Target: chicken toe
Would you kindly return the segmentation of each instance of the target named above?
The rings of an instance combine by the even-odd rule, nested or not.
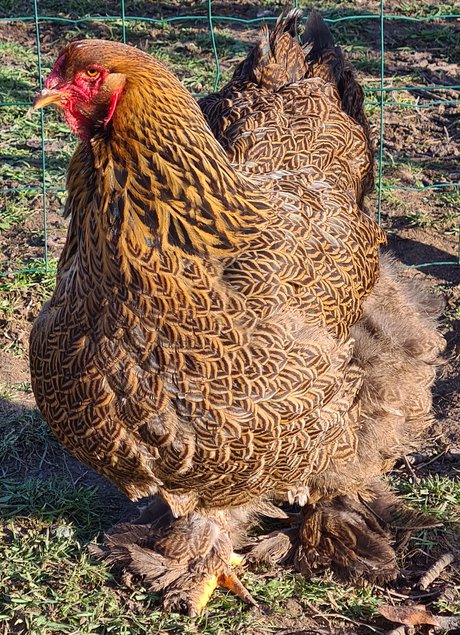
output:
[[[233,570],[232,566],[241,566],[243,559],[240,555],[234,552],[229,530],[223,518],[213,519],[193,513],[178,519],[174,519],[167,525],[153,521],[146,524],[132,523],[122,523],[116,526],[106,535],[102,546],[93,545],[91,552],[95,557],[105,560],[111,565],[142,578],[145,585],[154,592],[162,592],[164,609],[196,616],[205,608],[215,589],[219,586],[228,589],[249,604],[256,605],[256,602],[245,588]]]

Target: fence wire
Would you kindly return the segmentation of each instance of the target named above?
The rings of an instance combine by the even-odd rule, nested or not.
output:
[[[379,21],[379,85],[375,87],[366,87],[364,91],[368,97],[364,104],[379,107],[377,189],[377,212],[378,222],[382,223],[382,198],[385,190],[394,190],[420,192],[427,190],[439,191],[448,188],[460,188],[460,182],[440,182],[418,187],[384,184],[384,121],[385,109],[393,106],[416,109],[460,104],[460,99],[445,99],[441,98],[422,103],[406,103],[387,99],[387,95],[395,91],[425,91],[436,92],[460,90],[460,85],[423,85],[389,86],[385,85],[385,26],[387,22],[396,21],[421,23],[439,20],[460,19],[460,13],[434,13],[423,17],[385,13],[384,0],[380,0],[378,13],[364,13],[360,15],[347,15],[335,18],[325,18],[326,22],[333,24],[355,21]],[[39,11],[38,0],[33,0],[33,16],[1,17],[0,23],[34,23],[37,54],[37,68],[40,90],[42,85],[41,23],[57,23],[75,26],[93,22],[114,23],[121,24],[121,37],[123,42],[127,43],[127,28],[130,24],[145,23],[156,25],[163,25],[175,23],[207,23],[215,66],[213,90],[217,90],[221,77],[221,68],[218,48],[215,36],[215,23],[235,23],[251,26],[276,21],[277,16],[267,16],[252,18],[213,14],[213,0],[206,0],[206,14],[187,14],[161,18],[146,17],[125,14],[125,0],[120,0],[120,11],[118,15],[87,15],[81,18],[41,15]],[[15,275],[26,273],[45,273],[49,271],[50,261],[48,252],[47,193],[63,193],[65,189],[47,185],[47,158],[45,148],[45,123],[43,109],[40,113],[40,132],[41,182],[40,186],[18,187],[0,189],[0,196],[12,195],[17,192],[41,192],[43,212],[43,227],[44,243],[43,266],[24,268],[14,271],[0,272],[0,276]],[[445,266],[460,266],[460,227],[458,226],[458,246],[456,259],[418,263],[410,266],[414,267]],[[31,106],[33,101],[0,101],[0,109],[19,106]],[[294,0],[293,6],[298,7],[298,0]]]

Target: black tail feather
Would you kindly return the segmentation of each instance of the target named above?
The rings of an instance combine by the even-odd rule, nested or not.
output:
[[[328,81],[335,83],[338,87],[342,80],[347,66],[345,60],[342,50],[339,46],[336,46],[332,35],[327,25],[319,12],[313,9],[308,17],[302,37],[302,42],[306,49],[306,60],[310,69],[310,75],[319,76]]]
[[[323,51],[335,48],[335,43],[333,37],[329,29],[321,15],[317,10],[312,10],[309,15],[302,36],[302,42],[305,44],[311,44],[312,46],[309,54],[312,59],[318,59],[321,55]]]

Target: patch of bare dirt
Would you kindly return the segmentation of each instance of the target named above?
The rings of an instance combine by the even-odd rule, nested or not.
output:
[[[30,382],[30,373],[27,359],[15,357],[0,349],[0,381],[6,386],[10,386]],[[34,399],[25,399],[24,402],[17,400],[17,404],[34,405]]]

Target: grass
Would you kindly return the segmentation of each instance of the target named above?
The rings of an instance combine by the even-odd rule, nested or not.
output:
[[[16,225],[20,224],[28,215],[28,210],[23,208],[25,207],[16,201],[11,199],[6,201],[5,206],[2,212],[2,216],[0,219],[0,233],[10,229]]]
[[[13,276],[6,276],[0,279],[0,311],[4,311],[7,316],[11,315],[18,311],[19,304],[23,301],[23,296],[28,295],[33,293],[36,300],[42,304],[51,294],[55,284],[56,266],[56,260],[51,259],[48,263],[48,270],[46,270],[46,262],[41,259],[24,262],[19,260],[13,263],[13,268],[22,271]]]
[[[422,531],[415,535],[411,542],[414,550],[430,553],[441,549],[443,553],[452,552],[457,555],[460,551],[460,481],[456,478],[434,474],[425,477],[415,482],[411,479],[398,481],[397,490],[402,494],[408,506],[425,512],[442,523],[442,528]],[[446,611],[456,615],[460,615],[460,582],[457,578],[452,584],[451,592],[434,601],[434,611]]]
[[[384,160],[383,197],[386,215],[402,217],[406,220],[408,226],[417,227],[443,233],[447,236],[457,236],[459,231],[458,218],[458,211],[460,204],[460,188],[456,187],[433,189],[422,189],[426,186],[444,181],[445,177],[443,171],[438,168],[412,160],[406,157],[396,159],[390,155],[386,155]],[[406,192],[396,188],[412,188],[421,190]]]
[[[0,349],[18,358],[24,358],[28,355],[26,350],[27,332],[27,321],[30,310],[34,315],[53,291],[55,282],[56,262],[55,258],[50,258],[47,269],[43,258],[29,260],[25,262],[18,260],[10,264],[13,271],[17,271],[17,274],[0,277],[0,326],[2,330],[2,337],[0,341]]]
[[[457,237],[459,232],[458,217],[458,211],[460,200],[460,188],[449,191],[445,189],[437,190],[426,190],[406,192],[401,196],[400,186],[405,187],[404,180],[387,177],[383,181],[383,186],[397,189],[384,189],[382,196],[387,224],[391,226],[391,219],[396,218],[398,222],[398,228],[402,226],[419,228],[430,231],[439,232],[447,236]],[[411,187],[423,187],[416,182],[407,186]]]
[[[407,504],[417,509],[420,509],[429,513],[446,525],[457,526],[460,522],[460,482],[445,476],[434,474],[423,478],[418,481],[408,480],[400,481],[397,488],[403,494]]]
[[[62,449],[50,434],[48,427],[44,422],[37,410],[24,408],[25,409],[8,408],[4,406],[0,426],[1,433],[0,439],[0,467],[0,473],[4,479],[13,474],[29,473],[31,467],[36,466],[39,473],[46,460],[48,465],[53,461],[62,463]],[[6,400],[8,406],[9,398],[8,393],[3,392],[1,399]]]
[[[22,417],[21,426],[13,426],[11,435],[4,440],[3,451],[20,447],[20,454],[27,455],[31,447],[38,448],[51,444],[50,453],[58,475],[47,480],[31,477],[24,479],[5,478],[1,481],[0,494],[1,517],[0,526],[0,555],[4,564],[0,573],[0,626],[12,632],[46,634],[53,632],[68,633],[128,633],[133,635],[151,632],[221,634],[239,632],[269,633],[271,629],[270,624],[285,613],[288,601],[294,599],[303,611],[312,608],[319,614],[337,614],[355,622],[362,622],[375,616],[377,606],[386,599],[378,589],[369,588],[359,589],[337,584],[327,575],[308,581],[292,573],[279,571],[263,576],[249,572],[244,575],[244,583],[263,606],[270,607],[269,614],[248,609],[234,597],[219,591],[212,600],[207,613],[193,621],[177,615],[164,615],[159,611],[158,598],[139,585],[128,588],[116,581],[106,567],[88,558],[86,545],[114,520],[114,515],[95,488],[84,487],[60,474],[59,451],[37,414],[26,420]],[[448,525],[459,520],[449,506],[460,504],[460,484],[434,476],[415,485],[408,481],[398,484],[408,502],[416,508],[428,510]],[[413,545],[427,545],[427,537],[413,538]],[[436,538],[431,531],[431,543]]]

